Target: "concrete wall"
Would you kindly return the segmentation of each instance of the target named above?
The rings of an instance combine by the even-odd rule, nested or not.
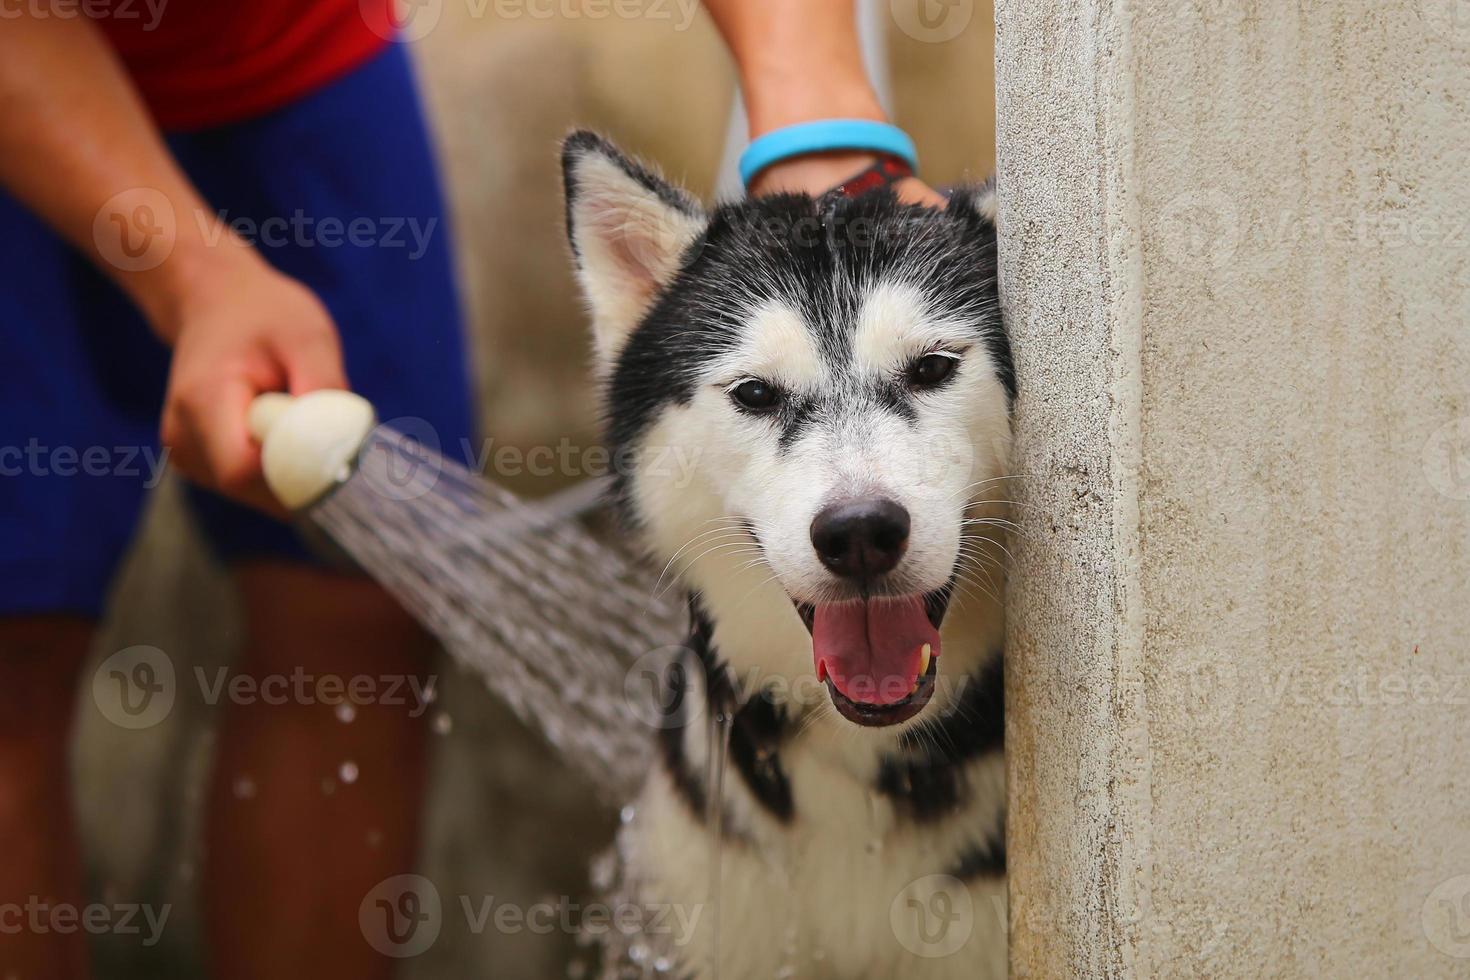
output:
[[[1012,969],[1015,977],[1464,976],[1470,973],[1470,300],[1470,6],[1462,0],[1002,0],[996,5],[1003,290],[1019,352],[1023,540],[1018,542],[1008,657]]]

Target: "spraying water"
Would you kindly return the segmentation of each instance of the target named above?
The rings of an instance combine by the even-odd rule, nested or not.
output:
[[[262,444],[262,465],[273,492],[386,589],[528,725],[537,730],[613,804],[633,798],[651,765],[655,733],[663,719],[661,669],[688,628],[684,609],[658,593],[654,575],[615,546],[592,535],[577,518],[600,502],[602,486],[587,484],[545,502],[530,504],[391,428],[374,425],[371,405],[344,391],[322,391],[296,398],[263,394],[251,408],[250,430]],[[602,947],[600,978],[670,977],[679,961],[666,936],[616,930],[579,937]],[[626,805],[616,845],[593,865],[592,884],[617,907],[642,901],[630,828],[637,809]],[[710,897],[718,946],[723,782],[731,719],[721,712],[710,726],[707,795],[714,804],[710,843]],[[357,778],[355,762],[350,770],[339,774],[345,783]]]
[[[549,504],[532,505],[391,429],[379,426],[370,433],[357,456],[355,472],[306,513],[311,520],[436,636],[455,659],[481,676],[524,722],[539,731],[609,799],[621,803],[636,791],[649,767],[653,730],[646,721],[652,709],[638,702],[653,695],[629,673],[637,659],[675,642],[687,629],[682,608],[655,594],[654,575],[616,547],[593,536],[575,517],[595,503],[600,487],[579,488]]]

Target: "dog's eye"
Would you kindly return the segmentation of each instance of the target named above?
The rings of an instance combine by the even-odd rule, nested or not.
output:
[[[958,358],[947,354],[931,353],[914,361],[908,372],[910,383],[917,388],[933,388],[942,384],[951,377],[958,364]]]
[[[731,396],[738,406],[750,411],[767,411],[775,407],[779,400],[779,393],[774,386],[758,379],[749,379],[739,384],[730,391]]]

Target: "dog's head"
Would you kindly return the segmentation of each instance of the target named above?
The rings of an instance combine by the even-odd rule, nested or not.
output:
[[[622,508],[658,559],[697,593],[716,619],[718,650],[738,675],[823,681],[842,718],[867,727],[901,724],[918,715],[936,692],[936,677],[965,678],[994,647],[940,630],[959,605],[985,603],[998,588],[985,563],[1002,518],[985,508],[1004,496],[1014,379],[997,303],[994,229],[987,190],[962,190],[944,210],[901,204],[887,191],[853,198],[783,195],[728,204],[707,212],[693,199],[590,133],[578,132],[563,145],[569,235],[594,322],[594,342]]]

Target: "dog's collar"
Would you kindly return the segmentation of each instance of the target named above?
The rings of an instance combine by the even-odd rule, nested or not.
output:
[[[851,198],[856,197],[873,190],[890,187],[900,181],[914,176],[914,170],[907,161],[895,156],[880,156],[873,164],[832,188],[828,194]]]

